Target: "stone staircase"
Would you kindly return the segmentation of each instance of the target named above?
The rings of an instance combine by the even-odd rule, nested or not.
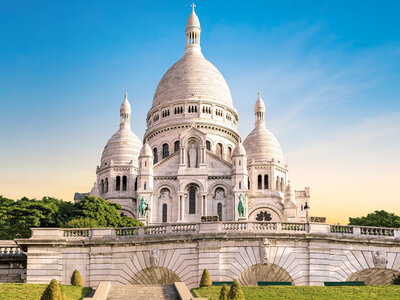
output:
[[[107,300],[132,300],[136,299],[141,300],[178,300],[180,299],[175,287],[172,285],[112,285],[108,293]]]

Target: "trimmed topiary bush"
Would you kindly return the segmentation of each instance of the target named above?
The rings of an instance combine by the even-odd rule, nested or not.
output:
[[[230,288],[228,295],[228,300],[245,300],[244,294],[240,286],[237,281],[233,281],[233,282]]]
[[[53,279],[46,288],[41,297],[41,300],[63,300],[61,292],[60,286],[56,279]]]
[[[61,299],[63,300],[67,300],[66,294],[64,286],[60,283],[59,284],[59,285],[61,293]]]
[[[74,286],[83,286],[83,282],[79,271],[77,270],[75,270],[72,275],[71,278],[71,284]]]
[[[208,287],[212,285],[212,283],[209,273],[207,269],[204,269],[201,279],[200,283],[200,287]]]
[[[225,284],[224,284],[221,289],[220,293],[219,300],[226,300],[228,299],[229,289],[227,285]]]
[[[400,274],[397,275],[393,274],[392,284],[395,285],[400,285]]]

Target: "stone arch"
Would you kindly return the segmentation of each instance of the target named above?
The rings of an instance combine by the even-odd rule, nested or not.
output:
[[[166,268],[162,267],[151,267],[142,270],[135,274],[130,281],[131,284],[154,284],[171,285],[175,282],[181,282],[180,278],[172,271]]]
[[[273,217],[271,221],[274,222],[279,222],[284,221],[284,219],[282,211],[275,207],[271,205],[265,204],[261,205],[263,206],[256,207],[250,212],[249,213],[249,218],[248,216],[249,221],[256,221],[256,216],[262,211],[270,211],[274,213],[271,216]],[[275,213],[275,217],[274,215]]]
[[[192,139],[196,140],[198,144],[198,146],[205,146],[204,136],[201,136],[198,132],[190,131],[191,132],[187,132],[187,133],[181,140],[181,145],[185,147],[187,147],[189,141]]]
[[[200,193],[204,193],[205,191],[204,185],[201,181],[194,179],[189,179],[187,180],[186,180],[181,183],[181,187],[180,190],[185,192],[186,193],[189,186],[193,184],[193,185],[197,185],[199,187],[199,191]]]
[[[400,272],[395,270],[383,268],[368,268],[354,273],[349,276],[346,281],[364,281],[366,285],[387,285],[391,284],[393,278],[393,274],[400,274]]]
[[[248,268],[242,273],[238,279],[239,285],[250,286],[257,286],[258,281],[271,282],[290,282],[294,285],[293,279],[287,271],[281,267],[275,264],[256,264]]]

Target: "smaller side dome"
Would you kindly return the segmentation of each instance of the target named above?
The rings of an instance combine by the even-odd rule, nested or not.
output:
[[[246,151],[242,143],[240,142],[238,142],[235,147],[233,151],[232,156],[244,156],[246,155]]]
[[[152,151],[149,145],[147,144],[149,143],[145,143],[140,152],[139,157],[150,157],[148,156],[152,157],[153,156]]]

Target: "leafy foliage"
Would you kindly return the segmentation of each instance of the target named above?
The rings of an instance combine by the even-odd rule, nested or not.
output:
[[[0,239],[26,238],[30,237],[30,228],[35,227],[66,227],[81,228],[104,227],[124,227],[139,226],[143,224],[132,218],[126,216],[122,216],[118,210],[122,207],[117,204],[111,203],[99,197],[87,196],[78,203],[69,202],[49,197],[45,197],[40,200],[24,198],[16,201],[0,196]]]
[[[71,284],[74,286],[83,286],[83,282],[79,271],[77,270],[75,270],[72,275],[71,280]]]
[[[225,284],[224,284],[221,289],[220,293],[219,300],[226,300],[228,299],[229,289],[227,285]]]
[[[41,297],[41,300],[63,300],[61,292],[60,286],[56,279],[53,279],[47,287]]]
[[[236,280],[232,282],[232,284],[229,291],[228,296],[228,300],[245,300],[244,294],[240,286]]]
[[[379,210],[381,211],[377,211],[370,213],[366,216],[361,217],[349,218],[349,225],[370,226],[381,227],[385,227],[400,228],[400,216],[393,214],[395,213],[390,213],[384,210]]]
[[[394,273],[393,275],[392,284],[395,285],[400,285],[400,274],[395,275]]]
[[[211,279],[209,273],[207,269],[204,269],[200,282],[200,287],[208,287],[212,285]]]

